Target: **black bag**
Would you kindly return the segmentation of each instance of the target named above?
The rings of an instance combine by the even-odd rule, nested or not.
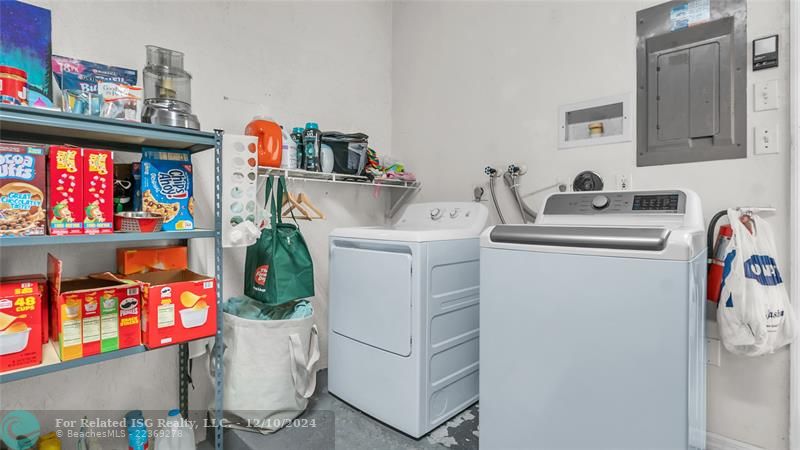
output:
[[[361,175],[367,163],[368,135],[361,133],[356,133],[348,134],[336,132],[323,132],[321,135],[321,143],[329,145],[331,147],[333,155],[333,172],[336,173],[350,175]]]

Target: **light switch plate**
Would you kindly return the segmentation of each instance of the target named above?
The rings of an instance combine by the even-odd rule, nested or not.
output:
[[[754,111],[762,111],[778,109],[778,94],[779,96],[778,80],[768,80],[770,81],[759,82],[754,85]]]
[[[707,364],[719,367],[721,363],[721,343],[719,339],[706,338],[707,352]]]
[[[757,155],[772,154],[779,154],[778,141],[777,125],[764,126],[756,127],[754,131],[754,153]]]

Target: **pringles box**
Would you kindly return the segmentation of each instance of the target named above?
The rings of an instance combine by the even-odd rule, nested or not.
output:
[[[8,371],[36,365],[42,363],[42,298],[40,290],[40,283],[35,281],[7,281],[0,284],[0,372]]]
[[[186,269],[188,266],[188,254],[186,246],[168,246],[166,247],[154,247],[117,249],[117,270],[120,274],[127,275],[152,271],[155,270],[163,270]]]
[[[64,146],[51,146],[49,152],[48,197],[48,222],[49,234],[54,235],[82,234],[84,217],[83,188],[83,165],[82,152],[80,148]]]
[[[108,150],[91,149],[83,148],[83,190],[82,195],[84,203],[84,213],[83,226],[84,234],[105,234],[113,232],[114,194],[114,176],[113,153]]]
[[[216,283],[215,278],[197,274],[188,270],[168,270],[128,275],[127,278],[141,283],[143,291],[142,335],[144,344],[149,348],[155,348],[215,335],[217,314],[216,305]]]
[[[0,237],[32,236],[45,234],[46,212],[47,205],[45,196],[46,188],[45,159],[46,147],[41,145],[0,142]]]
[[[52,255],[48,255],[48,276],[51,290],[50,299],[51,333],[53,337],[53,343],[62,361],[84,357],[106,351],[111,351],[140,344],[141,287],[137,284],[124,282],[112,277],[99,276],[86,278],[62,279],[62,262]]]

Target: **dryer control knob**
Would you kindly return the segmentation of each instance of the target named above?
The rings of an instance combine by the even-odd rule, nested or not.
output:
[[[610,203],[608,197],[604,195],[598,195],[593,198],[591,204],[592,202],[592,207],[596,209],[602,209],[606,208],[609,204]]]
[[[457,209],[452,210],[449,215],[453,219],[457,218],[460,212],[460,210],[456,208]]]
[[[430,212],[430,218],[433,220],[439,220],[442,216],[443,215],[443,211],[439,208],[432,208]]]

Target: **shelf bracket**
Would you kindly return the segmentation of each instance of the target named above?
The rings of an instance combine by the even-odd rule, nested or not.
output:
[[[392,219],[397,213],[411,198],[415,194],[421,189],[420,185],[413,188],[402,189],[402,192],[396,193],[397,189],[390,189],[390,205],[385,215],[386,219]]]

